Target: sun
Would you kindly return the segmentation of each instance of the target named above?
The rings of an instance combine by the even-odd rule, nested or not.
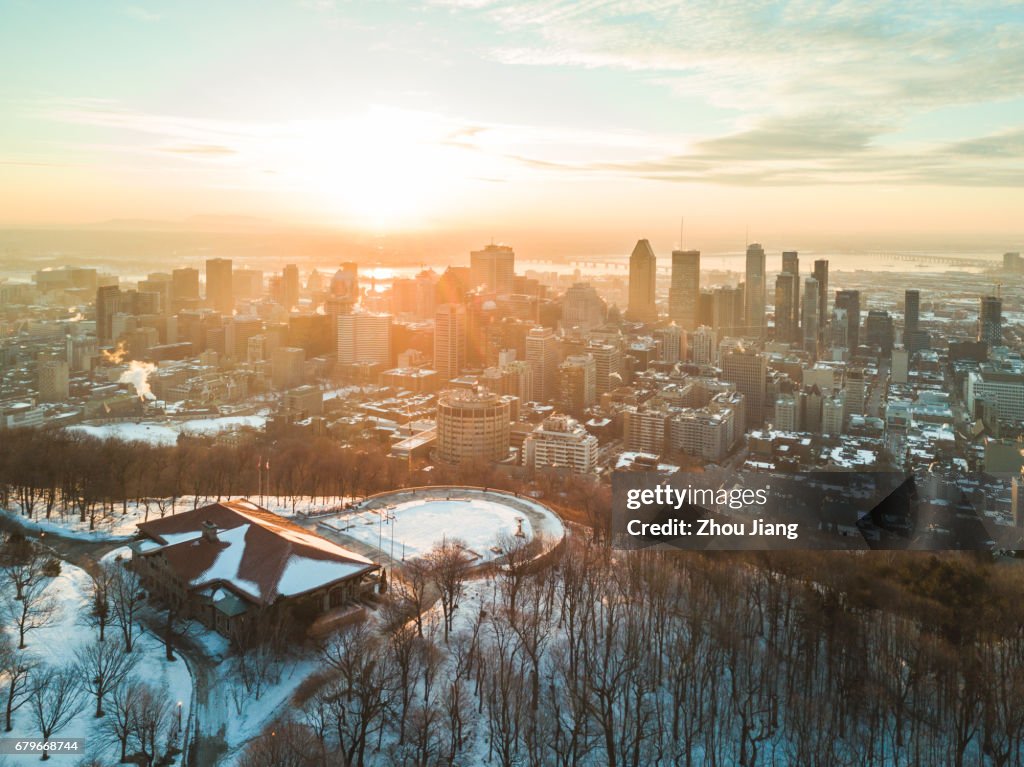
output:
[[[296,137],[292,170],[314,205],[354,226],[371,230],[386,230],[423,225],[446,203],[451,202],[466,168],[458,150],[446,145],[444,127],[426,116],[399,110],[378,108],[354,118],[304,127]]]

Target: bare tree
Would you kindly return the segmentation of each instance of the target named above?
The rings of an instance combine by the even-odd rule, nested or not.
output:
[[[150,767],[157,760],[161,744],[166,744],[172,721],[171,704],[166,691],[143,683],[137,692],[131,718],[131,731],[143,766]]]
[[[138,574],[119,558],[111,562],[106,562],[100,565],[108,571],[109,581],[108,590],[113,621],[120,629],[126,652],[132,652],[135,634],[135,619],[143,597],[142,587]]]
[[[373,736],[380,736],[385,723],[385,715],[391,708],[396,685],[396,677],[389,655],[381,649],[379,639],[363,623],[352,625],[330,639],[323,649],[322,656],[326,664],[338,674],[325,695],[344,764],[354,767],[364,767],[365,752]]]
[[[12,536],[6,540],[0,552],[0,565],[6,578],[15,588],[15,599],[21,600],[26,589],[52,574],[59,574],[59,563],[54,566],[54,558],[39,545],[21,536]]]
[[[18,650],[27,647],[25,639],[29,632],[52,624],[57,618],[58,608],[54,599],[46,593],[46,582],[42,580],[33,580],[23,585],[20,598],[9,594],[4,595],[1,614],[6,620],[6,624],[17,626],[19,639]]]
[[[77,665],[81,676],[83,689],[95,697],[96,701],[95,717],[104,716],[103,704],[107,695],[131,674],[138,660],[137,656],[125,652],[116,642],[97,642],[82,646],[76,653]]]
[[[458,608],[462,596],[469,567],[469,558],[465,550],[466,546],[464,542],[458,539],[446,539],[431,550],[426,557],[428,564],[431,581],[439,589],[444,623],[444,638],[446,642],[453,627],[455,613]]]
[[[77,670],[71,664],[60,667],[47,667],[33,674],[31,703],[36,725],[43,741],[49,740],[53,734],[65,727],[83,708],[82,691],[79,683]],[[42,760],[48,760],[49,754],[44,750]]]
[[[126,763],[128,759],[127,749],[133,726],[135,712],[142,686],[138,680],[129,676],[113,687],[110,693],[108,709],[108,713],[103,726],[105,733],[116,742],[120,749],[120,763]]]
[[[5,732],[11,732],[13,728],[13,715],[29,698],[31,692],[30,677],[35,665],[31,657],[22,652],[17,651],[9,637],[5,634],[0,634],[0,678],[6,685],[3,698],[5,709]]]
[[[106,629],[112,618],[111,590],[113,577],[112,568],[99,566],[93,574],[89,588],[89,609],[85,617],[86,623],[96,629],[99,643],[105,641]]]

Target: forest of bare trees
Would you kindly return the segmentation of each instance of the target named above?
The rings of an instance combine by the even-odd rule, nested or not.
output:
[[[530,765],[555,767],[677,765],[713,767],[771,765],[988,765],[1010,767],[1024,764],[1024,612],[1018,597],[1023,578],[1017,569],[962,557],[904,554],[705,555],[679,552],[618,552],[575,537],[555,567],[512,580],[502,573],[469,583],[458,577],[461,597],[449,635],[441,606],[428,613],[421,634],[417,620],[418,583],[397,583],[394,598],[377,621],[354,626],[322,645],[325,682],[300,707],[249,746],[244,767],[354,765]]]
[[[137,576],[117,558],[97,565],[87,612],[83,617],[82,636],[64,638],[78,647],[67,660],[54,659],[54,648],[34,644],[32,631],[57,621],[60,609],[46,588],[61,571],[61,564],[42,545],[18,536],[5,536],[0,543],[0,598],[4,607],[4,622],[0,630],[0,697],[4,732],[47,739],[59,737],[72,720],[87,713],[98,721],[97,736],[110,743],[120,762],[151,765],[179,751],[180,735],[167,691],[141,679],[136,670],[140,659],[132,643],[139,629],[137,615],[142,596]]]
[[[427,484],[467,484],[514,490],[522,489],[522,481],[484,462],[458,466],[437,466],[428,471],[411,471],[406,464],[387,458],[388,445],[370,441],[356,446],[342,446],[327,438],[293,438],[224,446],[212,440],[189,439],[172,446],[98,438],[67,430],[6,430],[0,444],[0,508],[15,509],[28,519],[75,519],[93,529],[100,519],[123,513],[131,502],[140,504],[153,516],[163,516],[181,496],[189,496],[195,507],[227,498],[247,496],[257,501],[262,493],[293,504],[300,499],[329,505],[344,497],[363,496],[401,486]],[[611,493],[577,478],[541,477],[536,480],[546,497],[555,501],[564,493],[564,507],[590,523],[607,519]]]

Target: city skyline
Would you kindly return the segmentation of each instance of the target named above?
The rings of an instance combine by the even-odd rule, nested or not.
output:
[[[1024,115],[1024,17],[1018,9],[993,3],[960,8],[844,6],[740,6],[724,10],[702,4],[583,7],[527,1],[520,3],[442,2],[419,6],[306,2],[274,6],[257,23],[236,7],[81,6],[62,9],[60,19],[43,7],[8,2],[0,58],[19,77],[0,92],[7,116],[0,153],[6,179],[0,190],[3,226],[82,225],[122,218],[188,227],[269,225],[362,233],[500,236],[520,244],[529,231],[540,251],[581,235],[618,244],[638,230],[660,250],[675,246],[671,222],[687,214],[686,246],[711,251],[744,238],[790,247],[873,235],[881,243],[917,234],[931,238],[1021,237],[1021,119]]]

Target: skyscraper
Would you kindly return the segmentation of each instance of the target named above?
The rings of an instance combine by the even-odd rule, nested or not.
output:
[[[817,279],[809,276],[805,281],[804,288],[802,325],[804,350],[813,355],[817,354],[820,335],[820,330],[819,326],[820,320],[818,313],[820,305],[819,286]]]
[[[836,290],[835,307],[845,309],[847,322],[846,336],[847,346],[853,356],[860,345],[859,331],[860,327],[860,290]]]
[[[743,325],[744,297],[743,291],[738,287],[718,287],[713,292],[711,325],[719,338],[734,336],[741,334]]]
[[[234,306],[233,283],[233,271],[231,259],[216,258],[206,260],[206,299],[208,304],[217,311],[227,316],[232,314]]]
[[[890,357],[894,343],[894,330],[892,318],[886,310],[870,310],[865,321],[865,334],[868,345],[879,349],[882,356]]]
[[[465,365],[466,351],[466,308],[460,304],[443,304],[438,306],[435,315],[434,342],[434,366],[442,386],[446,385],[449,380],[458,376]]]
[[[762,426],[765,416],[765,399],[767,375],[767,363],[764,355],[753,350],[735,349],[722,355],[722,380],[734,382],[738,392],[744,396],[746,419],[745,430],[750,430]]]
[[[101,343],[112,341],[112,321],[113,315],[120,311],[121,292],[118,285],[108,285],[97,288],[96,305],[96,336]]]
[[[284,307],[289,310],[293,308],[298,304],[299,296],[299,272],[298,267],[294,264],[289,264],[284,267],[282,278],[282,286],[281,290],[283,303]]]
[[[920,294],[918,290],[905,290],[905,297],[904,327],[905,339],[907,333],[913,333],[917,331],[919,326]]]
[[[554,400],[557,395],[557,373],[559,362],[559,343],[554,333],[550,328],[536,327],[529,331],[526,338],[526,360],[530,365],[533,371],[533,396],[535,400],[546,403]]]
[[[171,302],[187,301],[196,300],[200,297],[199,286],[199,270],[194,268],[186,267],[172,270]]]
[[[819,303],[817,315],[818,321],[818,327],[819,343],[825,342],[825,332],[829,315],[828,300],[829,264],[828,260],[822,259],[814,261],[814,268],[813,275],[818,284],[818,299]]]
[[[978,329],[978,340],[986,342],[990,347],[1002,345],[1002,327],[1001,323],[1002,301],[999,296],[985,296],[980,299]]]
[[[630,257],[629,274],[629,300],[626,316],[628,320],[643,322],[652,322],[657,320],[656,296],[656,257],[647,239],[640,239],[637,243]]]
[[[751,243],[746,250],[744,331],[742,335],[760,338],[764,336],[766,303],[766,258],[764,248],[759,243]]]
[[[705,326],[701,326],[692,334],[690,340],[693,353],[693,363],[697,365],[713,365],[716,359],[717,347],[717,340],[715,331],[711,327]]]
[[[777,275],[775,286],[775,340],[787,343],[796,342],[799,328],[798,322],[799,314],[796,310],[798,306],[798,277],[794,273],[783,271]]]
[[[792,310],[792,326],[794,330],[794,338],[798,335],[797,331],[800,325],[801,305],[800,301],[799,262],[798,252],[794,251],[784,251],[782,254],[782,272],[795,275],[794,287],[795,293],[793,299]]]
[[[509,246],[489,244],[483,250],[472,251],[470,255],[471,287],[475,288],[483,286],[486,291],[501,295],[510,294],[513,290],[515,272],[514,265],[515,257],[514,250]]]
[[[567,329],[578,328],[584,331],[589,331],[605,323],[606,307],[604,302],[600,297],[594,287],[586,283],[574,283],[565,293],[562,303],[562,324]]]
[[[337,312],[342,312],[350,311],[359,301],[358,266],[355,262],[344,262],[331,279],[330,287],[331,301],[337,308]]]
[[[366,364],[390,365],[391,361],[391,336],[392,316],[388,314],[379,314],[362,311],[356,311],[337,315],[337,360],[339,365]]]
[[[700,290],[700,250],[672,250],[671,283],[669,293],[669,316],[683,329],[689,331],[697,328],[697,318]]]
[[[596,363],[593,357],[589,355],[570,355],[558,368],[559,400],[560,407],[566,412],[573,416],[578,418],[582,417],[584,410],[596,402]]]

